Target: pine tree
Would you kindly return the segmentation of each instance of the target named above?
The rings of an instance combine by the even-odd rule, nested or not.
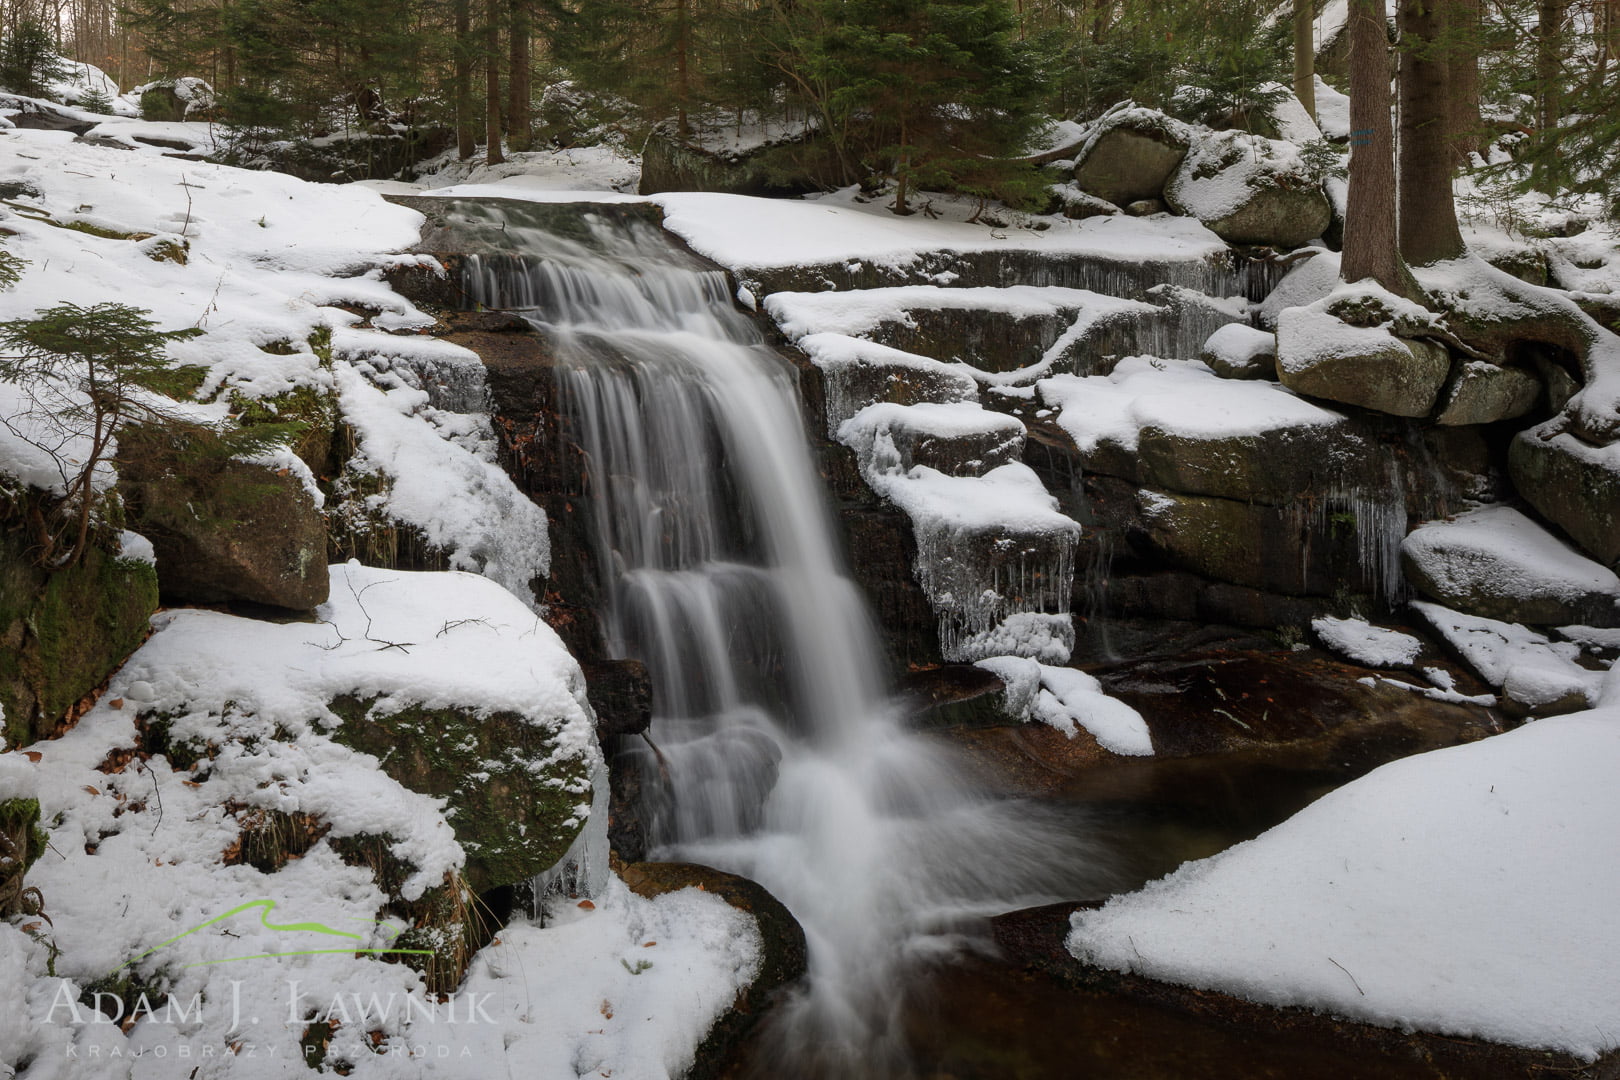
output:
[[[69,513],[39,537],[42,563],[56,569],[76,564],[88,546],[90,525],[99,501],[96,473],[111,451],[118,429],[126,423],[164,419],[145,392],[175,393],[187,385],[186,372],[173,366],[165,354],[167,344],[200,334],[196,329],[161,331],[144,310],[117,303],[98,303],[87,308],[69,302],[36,312],[35,318],[0,322],[0,378],[19,385],[31,405],[22,413],[0,419],[3,424],[53,457],[62,473],[62,505]]]
[[[0,41],[0,85],[18,94],[31,97],[45,97],[52,83],[65,77],[66,71],[49,32],[37,21],[27,19],[15,25]]]
[[[961,190],[974,195],[1020,201],[1032,192],[1028,171],[1008,160],[1022,153],[1037,125],[1038,78],[1029,50],[1013,40],[1013,15],[1000,0],[811,0],[802,7],[785,61],[838,147],[870,173],[892,179],[896,185],[894,212],[909,214],[912,192],[920,186]]]

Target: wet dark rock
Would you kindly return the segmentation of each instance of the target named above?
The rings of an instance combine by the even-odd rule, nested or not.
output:
[[[1569,431],[1560,417],[1519,434],[1509,448],[1509,469],[1515,489],[1545,518],[1555,524],[1600,562],[1612,567],[1620,561],[1620,459],[1612,448],[1593,447]]]
[[[1382,683],[1370,686],[1359,682],[1366,670],[1336,661],[1312,650],[1279,652],[1219,651],[1126,663],[1094,672],[1107,692],[1135,708],[1148,723],[1157,754],[1162,758],[1224,752],[1257,745],[1287,743],[1340,734],[1347,738],[1362,738],[1355,733],[1378,728],[1440,731],[1439,736],[1412,736],[1426,748],[1463,740],[1468,732],[1483,734],[1494,729],[1488,713],[1479,707],[1435,702],[1413,692]],[[1460,684],[1471,693],[1478,685],[1466,677]]]
[[[648,899],[692,886],[716,895],[737,909],[754,916],[765,945],[760,972],[727,1013],[723,1014],[698,1048],[696,1060],[685,1076],[690,1080],[710,1080],[723,1075],[730,1056],[786,989],[804,975],[807,967],[807,947],[803,930],[787,908],[762,886],[746,878],[697,864],[644,862],[626,865],[620,873],[629,889]]]
[[[966,664],[949,664],[941,667],[911,672],[901,679],[899,690],[909,707],[908,723],[919,728],[977,728],[1023,724],[1025,718],[1011,715],[1005,707],[1005,684],[1000,677],[985,669]]]
[[[740,153],[725,153],[697,145],[662,131],[654,131],[647,139],[641,151],[641,167],[638,194],[646,195],[667,192],[711,192],[778,197],[804,194],[825,189],[821,179],[810,170],[783,168],[791,162],[779,143]],[[813,158],[817,138],[798,140],[798,158]]]
[[[130,431],[121,440],[123,484],[132,527],[150,539],[156,552],[158,581],[162,594],[175,600],[198,603],[243,601],[296,610],[314,610],[328,595],[326,520],[299,478],[286,472],[234,460],[222,462],[208,471],[173,467],[161,435]]]
[[[652,717],[652,686],[645,663],[634,659],[598,660],[581,664],[587,685],[587,698],[596,714],[598,738],[605,741],[608,737],[641,734],[649,728]]]

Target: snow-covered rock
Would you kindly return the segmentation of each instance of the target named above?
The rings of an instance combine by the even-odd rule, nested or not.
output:
[[[1217,374],[1229,379],[1254,379],[1270,377],[1274,374],[1276,363],[1276,340],[1275,335],[1241,323],[1230,323],[1218,329],[1206,340],[1199,358]]]
[[[1363,619],[1322,616],[1311,621],[1312,629],[1325,646],[1357,663],[1376,668],[1398,668],[1412,666],[1424,650],[1421,640],[1409,634],[1373,625]]]
[[[1452,367],[1447,349],[1437,343],[1398,336],[1395,331],[1401,319],[1415,307],[1365,282],[1338,288],[1328,296],[1307,306],[1286,308],[1279,313],[1277,324],[1278,374],[1283,384],[1299,393],[1406,417],[1426,416],[1432,411]]]
[[[1506,698],[1526,710],[1541,715],[1572,711],[1599,703],[1604,675],[1579,664],[1581,646],[1569,641],[1555,641],[1524,626],[1464,614],[1430,603],[1415,600],[1411,606],[1492,686],[1501,690]]]
[[[1520,368],[1508,367],[1475,360],[1468,360],[1455,365],[1452,378],[1440,401],[1436,421],[1439,425],[1456,426],[1492,423],[1522,416],[1534,408],[1541,395],[1541,383],[1533,374]]]
[[[1620,624],[1620,578],[1611,570],[1586,558],[1517,510],[1504,506],[1487,506],[1441,522],[1430,522],[1413,531],[1402,543],[1402,564],[1407,577],[1419,590],[1444,606],[1474,615],[1510,622],[1549,625],[1583,624],[1601,627]]]
[[[1125,108],[1111,112],[1100,119],[1090,138],[1076,155],[1075,182],[1080,190],[1122,208],[1141,200],[1161,199],[1166,185],[1187,154],[1193,135],[1188,126],[1162,113],[1144,108]]]
[[[1174,210],[1195,217],[1217,235],[1231,243],[1296,247],[1321,236],[1331,222],[1331,207],[1321,185],[1321,178],[1305,162],[1295,144],[1234,131],[1223,131],[1199,138],[1166,186],[1163,196]]]
[[[1612,566],[1620,564],[1620,443],[1596,447],[1570,433],[1567,418],[1557,417],[1518,434],[1509,449],[1509,471],[1516,490],[1544,517],[1563,530],[1599,562]]]
[[[1275,1005],[1304,1007],[1376,1024],[1562,1051],[1589,1060],[1620,1047],[1620,922],[1613,918],[1614,897],[1620,889],[1620,787],[1613,782],[1613,763],[1620,754],[1620,712],[1611,709],[1539,722],[1481,742],[1404,759],[1339,789],[1255,840],[1185,866],[1165,879],[1074,917],[1069,949],[1088,963]]]

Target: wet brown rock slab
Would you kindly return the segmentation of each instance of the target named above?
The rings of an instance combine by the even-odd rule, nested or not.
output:
[[[1243,1080],[1296,1077],[1395,1080],[1553,1080],[1609,1080],[1620,1075],[1620,1056],[1611,1055],[1591,1065],[1561,1054],[1504,1046],[1473,1039],[1397,1031],[1300,1009],[1264,1006],[1218,992],[1191,989],[1080,964],[1063,946],[1072,912],[1084,905],[1059,904],[1010,913],[992,920],[992,931],[1004,958],[945,970],[934,981],[934,1007],[919,1033],[930,1042],[921,1055],[939,1060],[939,1073],[963,1079],[988,1076],[1125,1078],[1136,1080]],[[1004,1022],[1003,1015],[1030,1032],[1021,1039]]]

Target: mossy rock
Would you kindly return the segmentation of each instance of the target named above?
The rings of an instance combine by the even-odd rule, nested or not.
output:
[[[411,790],[447,800],[447,818],[467,855],[466,880],[479,894],[500,886],[519,884],[559,862],[583,827],[585,818],[580,809],[592,801],[587,763],[575,757],[554,762],[558,747],[547,731],[514,712],[483,714],[467,708],[411,706],[386,714],[374,709],[375,700],[343,696],[328,704],[343,723],[330,734],[335,741],[378,758],[385,773]]]
[[[451,994],[459,987],[474,954],[491,939],[498,928],[492,919],[486,919],[467,878],[452,873],[414,899],[407,900],[402,893],[404,882],[416,873],[417,868],[393,853],[394,837],[366,833],[326,840],[348,865],[366,867],[387,899],[384,914],[405,924],[390,946],[401,951],[380,954],[384,961],[402,963],[422,974],[428,993],[436,995]]]
[[[135,428],[122,437],[120,463],[133,527],[151,540],[156,553],[158,578],[164,596],[195,603],[243,601],[297,610],[311,610],[326,600],[328,592],[326,521],[297,476],[233,459],[202,462],[192,460],[162,431]]]
[[[27,798],[0,799],[0,917],[6,917],[22,909],[23,902],[24,878],[28,869],[45,851],[48,841],[47,834],[39,827],[40,805],[37,799]]]
[[[29,557],[19,532],[0,533],[0,708],[4,709],[5,738],[8,745],[23,745],[49,736],[76,703],[100,685],[143,640],[158,600],[157,579],[152,565],[118,558],[98,548],[91,548],[77,565],[49,574],[39,569]]]

